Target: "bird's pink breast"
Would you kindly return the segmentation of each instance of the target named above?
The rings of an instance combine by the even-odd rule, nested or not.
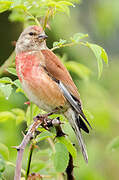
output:
[[[40,59],[34,54],[25,53],[18,56],[16,56],[16,68],[18,76],[21,82],[24,87],[23,88],[26,93],[27,94],[29,99],[35,103],[41,108],[47,111],[49,106],[52,109],[59,106],[63,106],[66,104],[66,100],[62,94],[56,83],[49,77],[42,67],[40,67]],[[46,107],[47,105],[47,108],[45,108],[41,107],[41,104]]]

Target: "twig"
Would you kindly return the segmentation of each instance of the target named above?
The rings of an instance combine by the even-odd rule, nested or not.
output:
[[[81,42],[73,42],[65,44],[62,44],[54,47],[49,50],[53,51],[60,48],[65,47],[71,47],[75,45],[82,45],[87,46],[87,43],[85,42],[79,41]]]
[[[70,43],[64,44],[57,46],[54,47],[50,50],[53,51],[60,48],[65,47],[70,47],[74,45],[76,45],[76,43],[72,43],[74,42]]]

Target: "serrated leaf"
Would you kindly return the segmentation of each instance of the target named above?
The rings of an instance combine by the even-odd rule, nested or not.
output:
[[[69,61],[64,64],[68,70],[69,70],[75,73],[80,77],[83,79],[88,79],[91,74],[91,70],[89,68],[82,64],[72,61]]]
[[[66,169],[68,165],[69,159],[69,154],[65,145],[61,143],[56,143],[55,145],[55,149],[56,151],[54,155],[54,166],[57,172],[64,172]]]
[[[1,143],[0,144],[0,153],[6,161],[7,160],[9,159],[9,151],[7,146]]]
[[[13,119],[15,119],[15,115],[11,112],[7,111],[2,111],[4,112],[0,112],[0,121],[5,121]]]
[[[92,44],[87,42],[86,44],[90,49],[91,47],[91,49],[95,55],[97,60],[98,66],[98,71],[99,73],[98,74],[100,79],[102,73],[103,67],[103,61],[102,63],[103,59],[105,63],[108,63],[108,58],[106,53],[104,49],[101,47],[95,44]]]
[[[69,139],[65,137],[57,137],[57,139],[61,142],[59,143],[63,143],[66,147],[68,151],[69,151],[73,158],[76,158],[77,154],[76,148],[74,147]]]
[[[12,88],[13,89],[11,85],[9,84],[5,85],[7,84],[0,84],[0,89],[6,98],[7,99],[8,99],[12,92]]]
[[[9,77],[2,77],[4,78],[0,78],[0,83],[10,83],[11,85],[12,81]]]
[[[7,71],[12,74],[16,76],[17,76],[16,69],[14,68],[7,68]]]
[[[84,37],[88,37],[88,34],[78,33],[77,33],[72,36],[74,37],[71,37],[71,41],[74,42],[79,43],[81,39],[86,38]]]
[[[54,136],[51,132],[47,131],[44,131],[42,132],[37,136],[36,141],[38,142],[46,139],[50,137],[51,138],[55,137]]]
[[[0,13],[4,12],[4,11],[8,10],[13,2],[7,1],[3,1],[5,2],[1,1],[0,4]]]
[[[108,146],[108,149],[111,150],[118,150],[119,148],[119,136],[115,138],[114,138]]]

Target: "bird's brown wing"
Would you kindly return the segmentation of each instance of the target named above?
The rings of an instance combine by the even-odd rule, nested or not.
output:
[[[60,80],[65,86],[70,93],[80,101],[80,97],[76,86],[73,81],[69,73],[62,63],[54,53],[50,50],[42,50],[42,54],[44,55],[45,59],[45,63],[47,71],[55,78],[58,80]]]
[[[62,63],[59,59],[51,50],[47,49],[48,50],[41,50],[42,54],[43,54],[45,63],[45,67],[48,73],[55,79],[59,81],[59,86],[61,89],[65,97],[74,108],[82,117],[88,124],[91,127],[84,114],[82,109],[81,104],[80,97],[77,88],[72,79],[69,73]]]

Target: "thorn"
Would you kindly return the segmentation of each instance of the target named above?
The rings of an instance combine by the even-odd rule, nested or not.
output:
[[[16,41],[11,41],[11,45],[14,46],[16,46]]]
[[[18,152],[20,150],[19,146],[12,146],[12,148],[16,149]]]

